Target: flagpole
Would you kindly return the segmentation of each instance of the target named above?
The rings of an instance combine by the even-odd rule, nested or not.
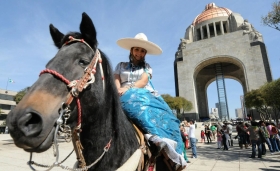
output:
[[[6,90],[5,93],[8,93],[7,89],[9,81],[9,78],[8,78],[6,86]]]

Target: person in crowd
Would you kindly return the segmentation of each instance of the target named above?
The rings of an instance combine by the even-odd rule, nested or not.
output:
[[[205,144],[205,134],[204,130],[201,130],[201,143],[203,143],[204,142]]]
[[[252,144],[250,138],[250,133],[248,130],[245,135],[246,135],[247,143],[248,141],[248,146],[251,146]],[[249,128],[251,125],[249,123],[245,123],[245,128]]]
[[[207,140],[208,145],[210,141],[210,144],[212,142],[211,137],[211,131],[208,125],[206,125],[205,128],[205,133]]]
[[[196,158],[197,158],[197,151],[196,144],[197,140],[195,136],[195,128],[194,121],[192,120],[188,123],[187,127],[189,127],[189,135],[188,133],[191,145],[192,151],[193,156],[191,157]]]
[[[239,122],[236,127],[237,135],[239,137],[238,141],[239,139],[239,145],[240,149],[243,149],[243,144],[247,150],[248,147],[248,145],[247,136],[248,134],[243,130],[247,130],[247,128],[243,122]],[[243,128],[245,129],[242,129]]]
[[[262,144],[262,154],[264,155],[266,154],[266,150],[265,143],[266,143],[271,153],[273,153],[273,149],[269,139],[270,135],[267,129],[264,121],[259,121],[259,125],[261,133],[260,136],[261,134]]]
[[[186,154],[187,149],[185,145],[186,139],[186,135],[184,127],[184,124],[181,124],[180,127],[181,135],[184,143],[183,146],[183,154],[184,158],[187,163],[190,163],[189,159],[188,161],[187,152]]]
[[[232,137],[232,128],[233,128],[230,122],[225,122],[226,125],[228,129],[229,133],[229,144],[228,142],[229,146],[233,146],[232,142],[233,144]]]
[[[213,123],[210,128],[211,131],[213,136],[213,141],[215,141],[216,137],[217,128]]]
[[[189,144],[190,144],[189,141],[188,133],[189,131],[189,127],[185,126],[189,124],[188,123],[185,119],[183,122],[184,123],[184,127],[186,136],[186,140],[185,145],[187,149],[190,149],[191,148]]]
[[[240,128],[244,130],[244,131],[248,131],[250,135],[250,140],[252,144],[252,153],[250,157],[248,158],[255,158],[256,154],[256,146],[258,150],[258,158],[262,158],[262,143],[260,137],[260,128],[258,127],[258,123],[253,121],[251,121],[251,125],[247,128]]]
[[[184,168],[187,164],[182,156],[183,148],[183,143],[179,127],[180,121],[175,117],[173,113],[161,96],[158,95],[151,82],[152,74],[152,68],[145,60],[146,54],[155,55],[159,55],[163,52],[160,47],[154,43],[148,40],[147,36],[143,33],[139,33],[133,38],[123,38],[118,40],[117,44],[121,47],[129,51],[128,62],[121,62],[117,64],[114,73],[116,87],[120,96],[122,107],[124,112],[132,122],[143,130],[145,138],[150,142],[158,147],[158,152],[165,152],[169,158],[170,164],[171,165],[177,168]]]
[[[221,149],[222,141],[222,135],[221,131],[217,131],[217,149]]]
[[[270,135],[269,140],[270,140],[273,151],[274,152],[279,152],[279,150],[278,146],[276,142],[276,134],[278,133],[272,130],[275,130],[275,125],[274,127],[273,123],[266,123],[266,126],[269,133],[269,137]]]
[[[224,147],[223,150],[229,150],[229,144],[228,146],[229,142],[228,139],[229,141],[229,131],[226,125],[223,125],[221,132],[223,133],[222,138],[223,143]]]

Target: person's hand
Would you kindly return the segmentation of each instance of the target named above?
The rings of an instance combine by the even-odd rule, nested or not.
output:
[[[121,96],[129,89],[126,87],[122,87],[118,89],[118,93],[120,97]]]

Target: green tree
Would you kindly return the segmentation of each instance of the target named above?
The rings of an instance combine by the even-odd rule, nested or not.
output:
[[[20,91],[15,95],[14,100],[16,103],[17,105],[19,103],[29,89],[31,87],[27,87],[25,88]]]
[[[277,1],[272,4],[272,11],[269,11],[267,15],[265,16],[260,17],[262,18],[262,22],[263,24],[275,29],[279,31],[280,31],[280,1]]]
[[[261,88],[262,93],[268,105],[270,106],[271,112],[272,113],[274,114],[277,124],[278,124],[279,115],[280,109],[280,79],[277,79],[277,80],[267,83],[263,86]]]
[[[249,108],[253,108],[257,110],[257,112],[259,112],[261,119],[262,120],[266,120],[266,119],[269,115],[269,109],[266,101],[265,98],[260,89],[256,89],[258,90],[251,90],[251,91],[246,93],[244,97],[245,101],[245,106]]]
[[[162,97],[171,109],[175,109],[175,106],[174,99],[171,95],[167,94],[163,94],[161,95]]]
[[[186,111],[190,111],[192,108],[192,103],[186,99],[182,97],[173,97],[167,94],[163,94],[162,96],[165,101],[169,106],[171,109],[176,111],[177,115],[177,117],[181,117],[184,112]]]

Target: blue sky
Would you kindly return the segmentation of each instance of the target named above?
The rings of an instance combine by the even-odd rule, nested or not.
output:
[[[159,56],[147,56],[146,60],[153,68],[153,83],[156,89],[162,94],[166,94],[175,95],[174,71],[173,66],[176,51],[180,42],[180,38],[183,38],[187,27],[191,24],[195,17],[203,11],[206,4],[213,2],[218,6],[227,8],[242,15],[246,19],[262,34],[266,45],[270,62],[273,78],[276,79],[280,77],[280,51],[279,44],[280,32],[271,28],[261,24],[261,16],[265,15],[269,11],[274,0],[219,0],[213,1],[201,0],[197,1],[183,0],[131,0],[127,1],[116,0],[112,1],[106,0],[97,0],[93,1],[87,0],[80,1],[76,0],[50,0],[46,1],[34,0],[11,0],[1,2],[0,29],[0,64],[0,88],[5,90],[8,78],[14,79],[15,83],[8,83],[8,90],[18,91],[28,86],[30,86],[36,81],[41,70],[45,69],[45,64],[56,54],[57,50],[54,46],[49,33],[49,24],[51,23],[64,33],[71,31],[79,31],[79,27],[82,12],[86,12],[92,19],[98,32],[97,36],[99,43],[99,48],[103,50],[110,59],[113,69],[119,61],[127,61],[128,51],[124,50],[117,46],[116,41],[121,38],[126,37],[134,37],[137,33],[142,32],[146,34],[148,39],[158,44],[163,50],[163,54]],[[240,108],[240,96],[243,92],[240,84],[233,80],[226,80],[227,92],[230,116],[235,117],[234,108]],[[215,103],[218,101],[215,81],[208,88],[208,103],[210,108],[215,106]]]

